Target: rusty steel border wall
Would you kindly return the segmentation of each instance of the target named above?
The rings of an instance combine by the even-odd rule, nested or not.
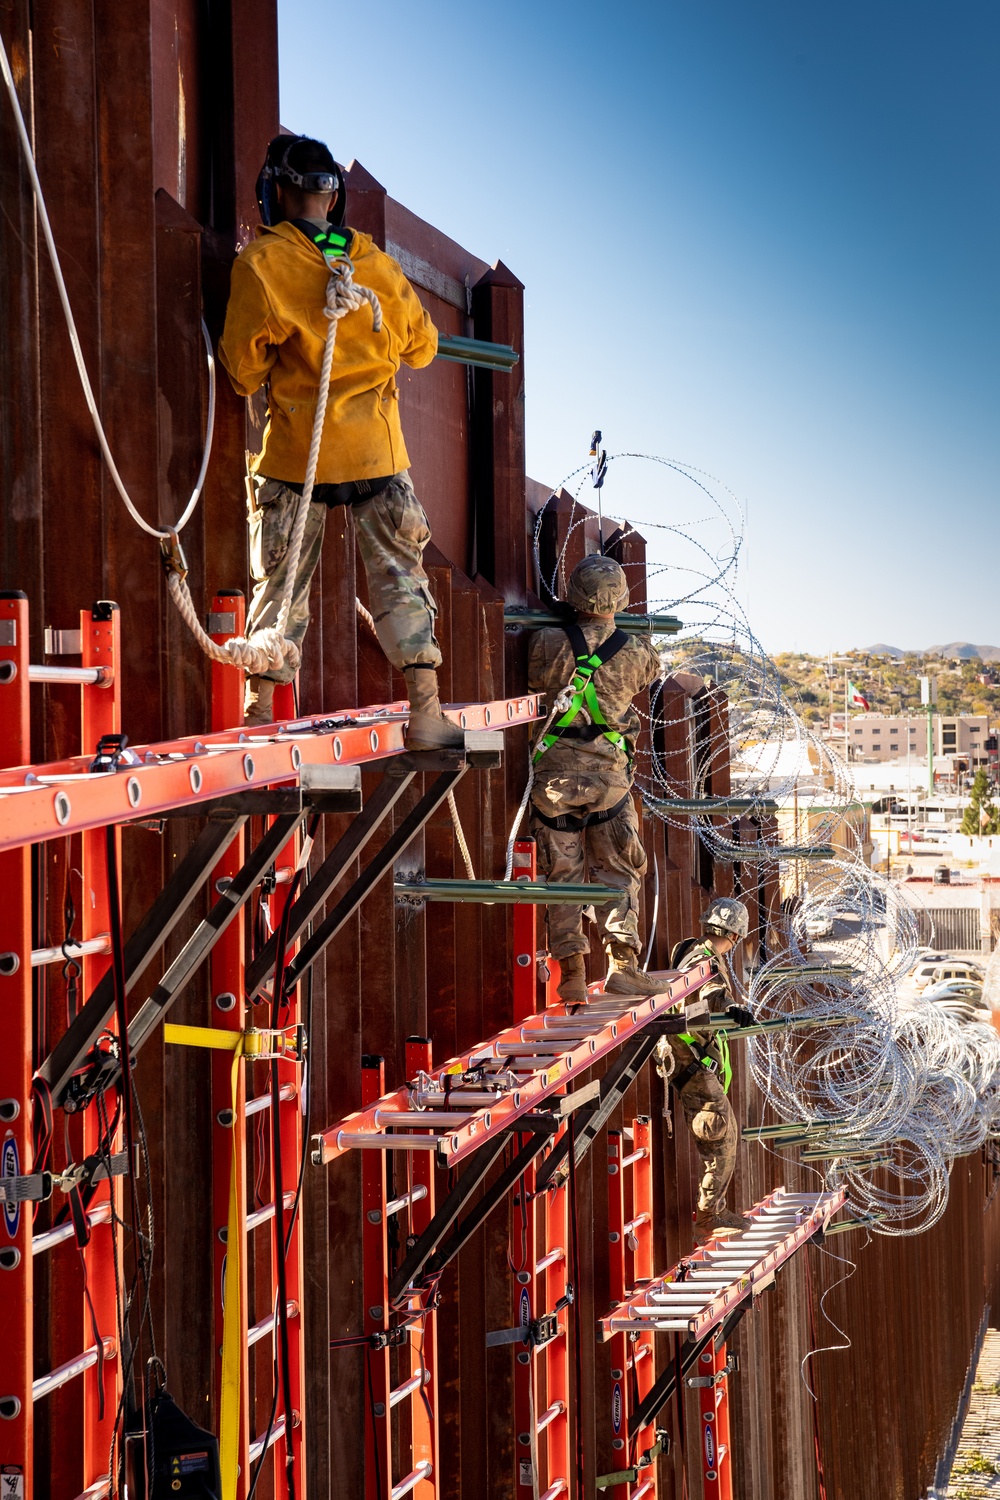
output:
[[[183,507],[198,465],[207,396],[198,317],[219,336],[231,258],[254,224],[253,185],[265,143],[278,127],[275,0],[136,0],[127,11],[85,0],[9,0],[0,11],[86,356],[120,469],[145,515],[166,523]],[[844,1236],[797,1258],[741,1328],[733,1400],[738,1492],[744,1500],[820,1500],[818,1453],[829,1500],[919,1500],[948,1436],[984,1301],[999,1305],[1000,1198],[987,1199],[994,1171],[975,1158],[956,1164],[948,1215],[929,1235],[901,1241]],[[0,107],[0,323],[0,586],[29,595],[35,659],[41,659],[44,626],[71,627],[81,606],[110,597],[122,608],[124,727],[137,744],[208,727],[208,668],[167,599],[155,544],[128,519],[98,458],[5,100]],[[526,633],[504,630],[503,604],[536,603],[529,539],[543,488],[524,478],[523,358],[511,376],[442,363],[400,380],[415,482],[436,534],[428,559],[444,654],[443,697],[489,699],[524,688]],[[415,1031],[431,1035],[440,1058],[482,1039],[510,1020],[510,910],[500,907],[398,906],[384,882],[339,937],[313,984],[312,1122],[318,1129],[358,1105],[361,1054],[383,1053],[391,1086],[403,1077],[403,1040]],[[209,1063],[199,1055],[151,1044],[140,1058],[137,1082],[150,1137],[156,1225],[155,1322],[173,1393],[196,1420],[213,1424]],[[443,1282],[439,1329],[442,1492],[452,1500],[515,1496],[510,1349],[485,1349],[484,1333],[509,1323],[509,1202],[467,1247]],[[305,1173],[309,1494],[362,1495],[362,1356],[327,1344],[360,1328],[360,1170],[357,1156]],[[349,174],[349,221],[397,254],[441,329],[523,347],[522,285],[501,263],[491,268],[393,200],[357,163]],[[300,686],[303,707],[332,710],[393,699],[402,688],[354,611],[364,577],[356,567],[348,510],[331,513]],[[222,587],[248,587],[243,494],[244,452],[259,442],[258,420],[221,380],[213,456],[203,501],[184,538],[196,602]],[[601,1143],[579,1173],[585,1373],[575,1404],[583,1429],[588,1482],[619,1463],[611,1447],[608,1353],[588,1338],[608,1302],[606,1181]],[[653,963],[661,967],[711,895],[734,891],[734,868],[708,859],[693,833],[645,817],[647,921],[660,880]],[[688,1133],[664,1120],[662,1086],[647,1069],[611,1125],[646,1112],[656,1121],[658,1266],[667,1266],[689,1247],[695,1160]],[[496,875],[525,774],[526,732],[508,736],[504,768],[462,783],[457,798],[478,874]],[[668,678],[659,752],[679,788],[692,788],[692,759],[701,730],[724,740],[725,698]],[[171,819],[163,832],[124,830],[127,933],[192,838],[192,820]],[[77,1346],[63,1309],[80,1304],[77,1272],[36,1270],[38,1357],[48,1369]],[[36,943],[59,941],[75,850],[71,840],[35,850]],[[36,696],[32,758],[50,760],[78,751],[74,692],[50,685]],[[55,1392],[46,1408],[39,1500],[77,1495],[58,1437],[80,1420],[70,1392]],[[461,875],[450,821],[441,814],[399,862],[401,871]],[[742,1147],[736,1192],[747,1205],[777,1184],[811,1185],[757,1147]],[[37,984],[37,1047],[49,1049],[66,1025],[66,993],[56,968]],[[827,1308],[852,1347],[811,1361],[817,1407],[801,1383],[798,1364],[812,1343],[840,1342],[817,1306],[828,1287]],[[643,608],[644,542],[607,530],[606,545],[630,569],[634,608]],[[682,1500],[679,1455],[700,1440],[690,1402],[684,1434],[660,1465],[661,1496]],[[778,889],[755,874],[744,894],[759,939]],[[571,500],[556,496],[542,531],[548,557],[565,541]],[[734,1098],[742,1121],[760,1121],[761,1101],[739,1065]],[[205,1022],[210,1000],[203,982],[177,1002],[177,1021]],[[254,1428],[266,1426],[271,1357],[260,1344]],[[598,543],[594,515],[569,538],[568,564]],[[720,751],[709,790],[729,791],[729,766]],[[856,1257],[858,1270],[845,1283],[833,1254]]]

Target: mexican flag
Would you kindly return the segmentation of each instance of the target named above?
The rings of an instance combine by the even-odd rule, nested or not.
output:
[[[868,712],[870,708],[869,702],[855,685],[848,679],[847,688],[847,700],[849,708],[857,708]]]

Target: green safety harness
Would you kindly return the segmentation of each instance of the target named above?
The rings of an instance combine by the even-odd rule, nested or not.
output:
[[[720,1074],[724,1092],[728,1093],[732,1079],[732,1069],[728,1042],[723,1035],[717,1035],[716,1042],[720,1056],[718,1060],[690,1033],[675,1034],[677,1040],[687,1045],[696,1059],[680,1072],[671,1076],[669,1082],[678,1094],[698,1073],[701,1068]],[[707,942],[700,945],[699,957],[706,957],[715,961],[717,956]]]
[[[592,679],[598,668],[612,659],[628,642],[628,635],[617,627],[602,645],[591,652],[582,629],[577,624],[564,624],[563,628],[569,639],[577,666],[567,689],[572,694],[569,707],[542,738],[533,756],[534,764],[561,738],[591,741],[604,736],[614,747],[622,749],[631,762],[631,753],[628,743],[622,734],[609,726],[600,706]],[[584,708],[590,717],[590,725],[575,723]]]

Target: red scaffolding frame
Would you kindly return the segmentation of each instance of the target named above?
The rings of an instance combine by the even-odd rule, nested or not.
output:
[[[124,948],[125,986],[157,950],[206,880],[219,898],[129,1026],[133,1052],[159,1025],[179,988],[206,957],[210,964],[212,1026],[165,1028],[165,1041],[212,1048],[213,1168],[218,1403],[225,1409],[224,1492],[228,1500],[244,1500],[255,1463],[274,1451],[274,1493],[284,1494],[284,1458],[290,1444],[298,1474],[304,1476],[304,1386],[301,1222],[292,1211],[303,1146],[299,979],[345,920],[340,905],[303,959],[299,934],[420,771],[441,773],[348,892],[348,914],[391,866],[393,853],[415,835],[471,761],[463,753],[418,757],[402,755],[407,704],[400,702],[329,716],[290,717],[254,733],[228,727],[241,719],[241,674],[213,667],[211,734],[126,749],[120,739],[119,705],[119,616],[113,604],[82,612],[80,635],[64,648],[81,654],[81,667],[32,666],[28,658],[28,600],[17,594],[0,596],[0,760],[11,769],[0,771],[0,984],[5,990],[8,1045],[0,1052],[0,1183],[6,1239],[0,1242],[0,1324],[8,1357],[0,1402],[0,1461],[11,1496],[33,1494],[34,1403],[83,1378],[82,1397],[67,1391],[68,1422],[55,1464],[62,1493],[98,1496],[112,1488],[107,1462],[123,1384],[114,1340],[102,1330],[116,1328],[115,1259],[121,1264],[121,1177],[90,1170],[82,1259],[101,1343],[95,1347],[83,1305],[83,1278],[71,1266],[53,1277],[53,1307],[73,1292],[78,1312],[56,1319],[56,1340],[69,1340],[66,1359],[44,1377],[34,1378],[32,1258],[74,1240],[69,1222],[33,1237],[32,1208],[53,1186],[32,1157],[32,1084],[69,1113],[73,1156],[85,1163],[102,1131],[94,1104],[122,1072],[114,1055],[93,1045],[102,1032],[114,1033],[106,840],[133,819],[212,810],[223,826],[207,829]],[[87,900],[81,904],[82,1009],[48,1057],[32,1063],[32,967],[64,958],[62,949],[32,950],[31,844],[78,835]],[[360,785],[341,769],[392,757],[397,772],[375,798],[363,831],[337,848],[290,911],[289,980],[278,1034],[250,1026],[247,999],[266,994],[275,959],[259,955],[250,976],[242,921],[232,920],[264,880],[272,927],[277,927],[303,853],[300,824],[309,811],[360,811]],[[30,764],[29,683],[79,683],[83,701],[80,755],[56,763]],[[247,1120],[272,1109],[272,1092],[255,1085],[248,1098],[247,1073],[269,1057],[277,1070],[278,1130],[286,1177],[276,1192],[274,1152],[266,1152],[271,1201],[249,1207]],[[434,1319],[423,1317],[420,1340],[411,1340],[410,1388],[422,1396],[410,1406],[416,1484],[398,1493],[435,1494],[423,1481],[437,1446],[425,1384],[433,1389]],[[277,1335],[278,1258],[284,1259],[290,1408],[251,1379],[252,1350]],[[524,724],[539,716],[537,695],[449,708],[448,713],[467,731]],[[419,1237],[433,1212],[433,1172],[426,1158],[414,1161],[408,1228]],[[209,621],[220,641],[242,629],[243,596],[217,594]],[[271,1234],[269,1275],[263,1279],[261,1245],[254,1246],[254,1290],[271,1304],[263,1317],[254,1313],[247,1271],[249,1238],[266,1225]],[[250,1393],[257,1408],[272,1406],[273,1419],[254,1435]],[[429,1044],[410,1044],[416,1071],[430,1069]],[[246,821],[263,816],[263,837],[249,852]],[[471,763],[498,764],[483,742]]]

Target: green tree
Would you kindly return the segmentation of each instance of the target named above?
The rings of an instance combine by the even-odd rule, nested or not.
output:
[[[970,794],[970,802],[965,811],[959,832],[968,836],[1000,834],[1000,813],[992,801],[986,768],[980,767],[975,774]]]

